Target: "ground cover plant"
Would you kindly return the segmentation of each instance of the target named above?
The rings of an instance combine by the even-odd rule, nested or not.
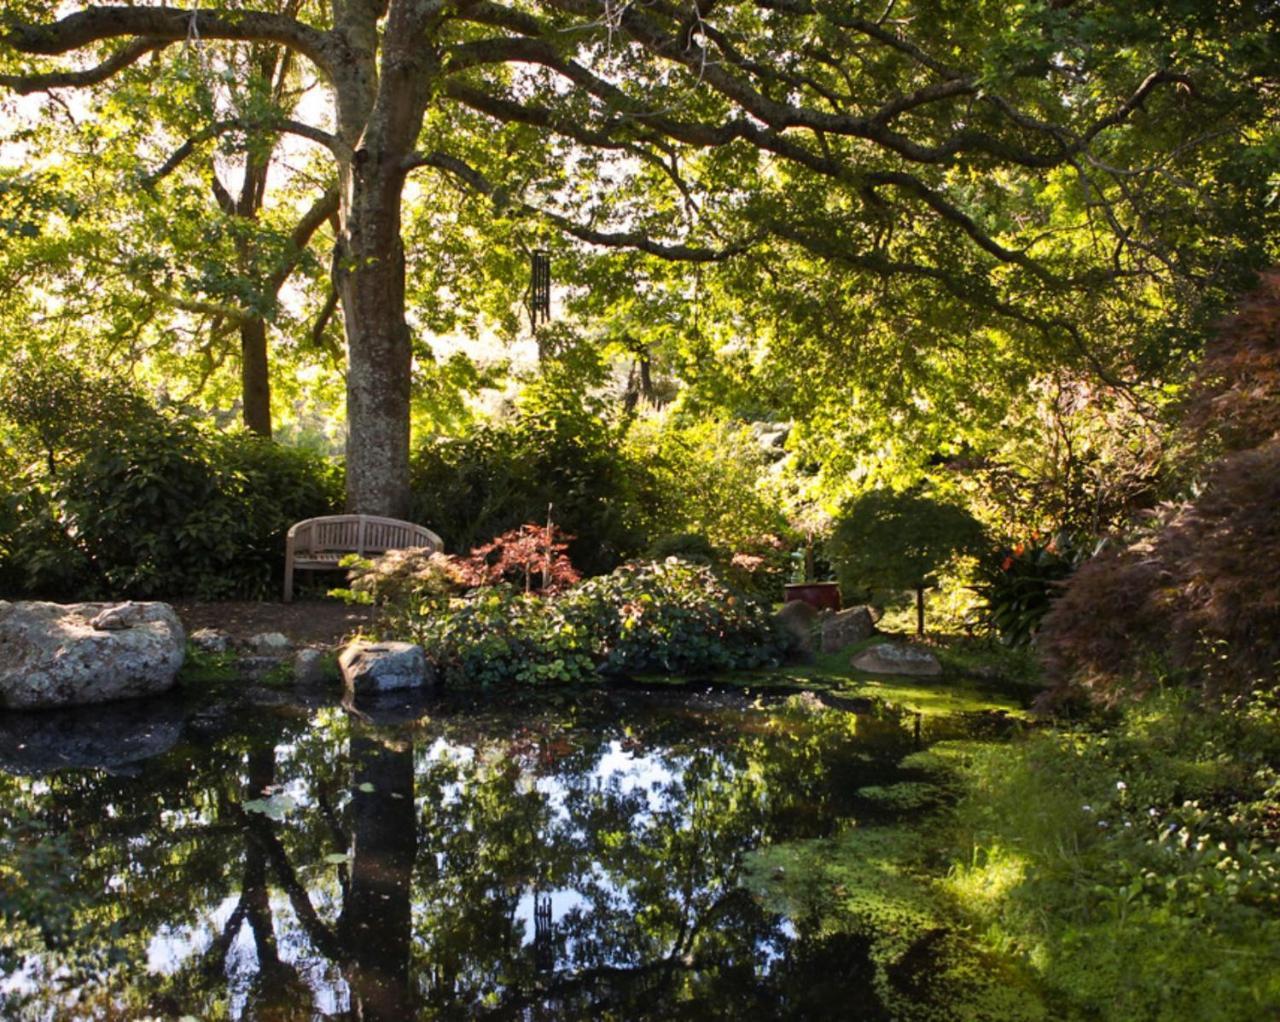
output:
[[[411,638],[423,646],[431,663],[453,684],[487,686],[501,683],[558,684],[643,673],[694,675],[779,664],[788,652],[788,640],[773,622],[769,606],[728,586],[711,568],[675,557],[624,564],[608,574],[582,581],[564,554],[567,543],[547,542],[548,528],[530,524],[478,547],[466,559],[425,551],[393,551],[373,561],[348,560],[352,575],[349,589],[335,591],[348,599],[374,604],[380,610],[379,629],[390,638]],[[530,559],[512,558],[512,549],[524,545]],[[505,578],[518,560],[519,577],[514,585]],[[502,561],[491,557],[507,547]]]

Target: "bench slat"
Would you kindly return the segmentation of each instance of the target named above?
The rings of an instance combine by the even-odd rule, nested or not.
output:
[[[354,553],[364,556],[383,553],[389,550],[424,547],[437,551],[442,550],[443,542],[437,534],[423,526],[408,522],[372,515],[337,515],[304,520],[291,527],[287,536],[284,593],[285,602],[291,602],[294,569],[335,570],[342,555]]]

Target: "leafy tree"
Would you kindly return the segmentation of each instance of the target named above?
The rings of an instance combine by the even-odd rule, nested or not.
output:
[[[143,59],[174,62],[192,44],[271,44],[290,49],[327,83],[330,118],[277,118],[264,127],[310,139],[335,160],[339,185],[337,281],[347,335],[348,501],[353,511],[408,513],[410,400],[414,349],[406,307],[405,215],[406,178],[420,169],[433,175],[421,188],[439,216],[447,183],[482,201],[457,214],[442,240],[456,244],[469,225],[487,224],[470,257],[510,287],[527,246],[559,233],[591,246],[633,250],[662,295],[692,304],[689,277],[653,270],[653,259],[702,265],[737,323],[770,323],[787,348],[771,391],[784,395],[809,350],[826,349],[816,369],[846,379],[864,362],[899,382],[879,397],[879,408],[944,407],[959,420],[982,391],[983,370],[955,373],[967,356],[997,363],[1003,379],[1038,363],[1068,361],[1120,387],[1170,356],[1161,306],[1175,306],[1186,324],[1263,262],[1273,231],[1275,53],[1268,5],[1068,4],[1053,2],[826,6],[803,0],[737,0],[719,5],[391,0],[384,4],[311,1],[285,13],[228,1],[183,11],[151,6],[80,6],[65,11],[51,0],[6,7],[0,84],[22,91],[108,85]],[[553,243],[585,290],[578,308],[614,301],[633,287],[635,274]],[[681,357],[704,362],[720,345],[697,321]],[[832,415],[834,387],[809,386],[801,397]],[[41,58],[84,53],[70,68]],[[429,267],[442,250],[429,245],[421,255]]]
[[[874,489],[846,504],[837,521],[827,548],[843,587],[852,590],[878,589],[915,590],[917,607],[917,634],[924,635],[924,590],[937,583],[938,574],[959,557],[979,555],[986,548],[983,526],[962,507],[914,491],[898,492]]]

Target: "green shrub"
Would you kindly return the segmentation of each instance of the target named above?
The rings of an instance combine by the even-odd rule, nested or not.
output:
[[[669,557],[676,557],[694,564],[712,565],[721,557],[705,535],[698,533],[664,534],[653,541],[645,552],[645,558],[649,560],[664,560]]]
[[[669,557],[666,561],[624,565],[608,575],[588,580],[567,593],[560,603],[569,619],[584,626],[592,636],[594,653],[603,674],[655,672],[698,673],[776,665],[786,651],[785,639],[775,627],[767,606],[730,588],[709,568]]]
[[[463,597],[435,607],[427,618],[420,619],[414,632],[437,668],[451,684],[484,686],[510,682],[539,685],[579,682],[595,679],[594,645],[587,622],[569,618],[559,600],[500,587],[482,587]]]
[[[575,537],[568,551],[572,562],[588,575],[607,571],[644,548],[646,508],[659,501],[649,470],[624,454],[599,405],[573,395],[533,388],[510,423],[480,426],[463,437],[432,437],[416,449],[412,462],[413,518],[441,534],[450,552],[462,554],[495,536],[530,522],[545,523],[551,506],[555,524]]]
[[[651,504],[646,523],[652,537],[694,533],[705,537],[716,549],[731,553],[745,551],[762,536],[786,534],[787,524],[779,499],[770,484],[771,461],[746,423],[705,419],[691,421],[676,414],[657,415],[637,421],[627,435],[624,449],[632,459],[651,467],[659,500]]]
[[[176,413],[157,410],[116,383],[96,380],[69,366],[56,363],[44,370],[32,368],[17,392],[0,405],[7,417],[8,461],[16,467],[0,507],[0,574],[15,579],[17,591],[63,597],[140,596],[254,597],[272,593],[282,574],[285,531],[293,521],[335,510],[341,499],[340,475],[320,457],[277,445],[247,433],[214,431]],[[58,396],[79,395],[86,404],[66,409],[62,422],[56,414]],[[97,424],[80,420],[99,411],[104,415]]]
[[[456,584],[452,559],[436,557],[422,572],[371,572],[367,570],[355,583],[369,595],[378,587],[395,607],[381,621],[388,633],[414,637],[450,683],[462,685],[510,682],[537,684],[576,682],[611,674],[654,672],[697,673],[775,665],[786,651],[784,636],[775,629],[767,607],[730,589],[710,569],[671,558],[664,562],[626,565],[555,595],[522,593],[505,586],[485,586],[451,599],[447,590]],[[393,574],[396,580],[383,585],[372,580]]]
[[[469,586],[469,577],[453,557],[425,548],[388,550],[374,560],[351,554],[340,561],[340,565],[348,570],[349,587],[331,590],[329,594],[353,603],[374,606],[379,614],[378,627],[388,633],[411,637],[420,644],[426,641],[425,626],[435,615],[447,612],[450,598],[461,595]]]
[[[919,630],[923,632],[923,591],[937,584],[942,572],[962,557],[979,556],[987,547],[982,525],[962,507],[913,490],[900,492],[883,489],[868,491],[848,502],[842,509],[826,547],[847,598],[873,591],[916,590],[919,610]]]

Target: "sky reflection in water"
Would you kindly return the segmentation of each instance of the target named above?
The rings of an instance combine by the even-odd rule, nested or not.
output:
[[[729,697],[668,697],[596,692],[575,706],[530,702],[501,708],[430,703],[373,706],[366,722],[330,706],[223,713],[189,708],[171,747],[123,770],[97,738],[80,763],[49,773],[40,757],[24,760],[34,725],[0,722],[5,866],[28,880],[3,906],[17,921],[0,954],[0,1015],[19,1018],[463,1018],[794,1018],[824,954],[819,934],[764,910],[741,885],[742,858],[760,843],[832,833],[854,810],[858,786],[893,782],[911,737],[898,721],[797,705],[754,706]],[[137,747],[126,712],[116,727]]]

